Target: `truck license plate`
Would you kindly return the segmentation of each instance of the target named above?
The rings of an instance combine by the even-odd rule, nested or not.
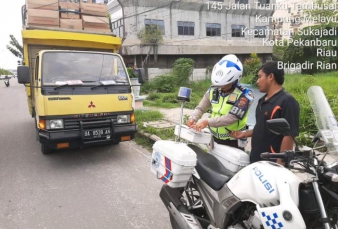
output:
[[[97,129],[93,130],[84,130],[84,138],[100,138],[110,136],[111,131],[109,130],[111,129]]]

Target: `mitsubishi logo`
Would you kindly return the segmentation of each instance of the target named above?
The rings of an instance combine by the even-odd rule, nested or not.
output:
[[[95,108],[96,107],[92,101],[91,101],[88,107],[89,108],[94,107]]]

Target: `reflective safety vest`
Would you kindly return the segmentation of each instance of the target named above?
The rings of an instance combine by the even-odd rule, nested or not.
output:
[[[209,127],[210,131],[211,131],[215,138],[223,140],[233,139],[230,135],[229,129],[231,131],[244,130],[246,127],[249,112],[247,111],[242,120],[239,119],[239,120],[232,124],[224,127],[225,126],[217,127]],[[210,99],[212,108],[211,111],[211,118],[219,117],[227,115],[229,113],[233,106],[233,104],[228,104],[227,101],[229,99],[229,95],[225,96],[219,95],[218,102],[219,103],[215,103],[213,100],[212,102],[213,92],[216,89],[211,89],[210,92]],[[234,91],[231,93],[235,93],[237,95],[237,99],[239,99],[241,94],[243,93],[241,90],[236,87]]]

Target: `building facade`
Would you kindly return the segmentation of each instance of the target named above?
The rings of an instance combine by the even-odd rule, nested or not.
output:
[[[314,21],[310,19],[309,15],[306,13],[306,9],[311,9],[313,3],[315,2],[312,0],[286,0],[279,2],[279,6],[274,13],[273,18],[273,28],[280,31],[278,34],[274,34],[270,39],[277,40],[283,40],[291,38],[296,34],[299,29],[309,26],[315,25]]]
[[[125,60],[128,65],[135,65],[139,67],[145,66],[151,68],[171,68],[176,59],[182,57],[187,57],[195,60],[195,68],[204,68],[211,67],[222,57],[227,54],[235,54],[243,61],[250,56],[251,53],[257,53],[261,58],[264,61],[270,58],[273,47],[268,45],[264,44],[264,40],[269,39],[268,35],[264,34],[264,31],[270,29],[271,23],[261,19],[267,17],[272,17],[274,10],[275,0],[220,0],[216,1],[196,0],[178,0],[174,1],[162,0],[114,0],[107,5],[112,18],[122,9],[122,18],[114,20],[112,24],[114,33],[118,36],[123,38],[123,44],[119,54],[124,56]],[[150,25],[157,25],[161,30],[163,41],[158,46],[154,56],[154,49],[152,45],[142,44],[138,36],[139,31]],[[260,14],[260,18],[256,16]]]

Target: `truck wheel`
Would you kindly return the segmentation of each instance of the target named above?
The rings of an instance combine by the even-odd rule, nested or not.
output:
[[[44,154],[51,154],[53,150],[52,149],[45,146],[44,144],[40,143],[41,148],[41,152]]]

